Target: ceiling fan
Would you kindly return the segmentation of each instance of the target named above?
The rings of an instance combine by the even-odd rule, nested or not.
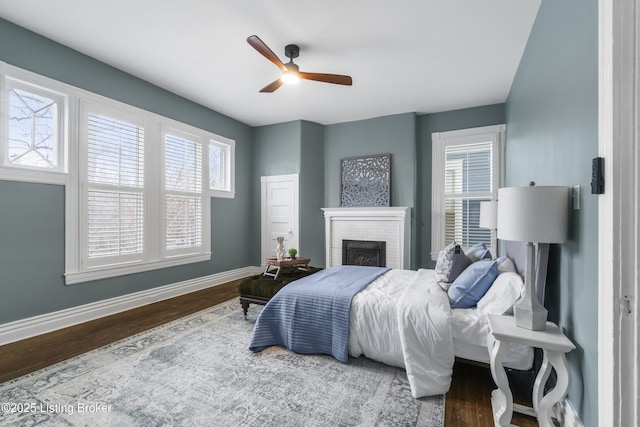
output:
[[[283,63],[267,45],[256,35],[252,35],[247,38],[247,42],[262,55],[277,66],[282,72],[281,77],[261,89],[260,92],[273,92],[280,87],[283,83],[294,84],[301,79],[351,86],[352,80],[351,76],[333,74],[315,73],[301,72],[297,64],[293,63],[293,59],[299,57],[299,46],[292,44],[285,46],[285,54],[290,60],[287,64]]]

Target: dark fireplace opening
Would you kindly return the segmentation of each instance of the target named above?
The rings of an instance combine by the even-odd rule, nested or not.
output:
[[[343,240],[342,241],[342,265],[350,265],[369,266],[386,267],[386,242],[382,241]]]

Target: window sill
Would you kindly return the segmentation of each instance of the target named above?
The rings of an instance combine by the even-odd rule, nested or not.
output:
[[[3,180],[23,182],[46,184],[63,185],[67,185],[68,174],[66,173],[54,171],[47,171],[36,169],[5,167],[0,167],[0,179]]]
[[[159,261],[146,262],[114,265],[103,267],[98,267],[82,271],[70,272],[65,273],[65,285],[71,285],[91,281],[150,271],[158,269],[188,264],[198,262],[207,261],[211,259],[211,252],[203,254],[178,256]]]
[[[235,198],[235,191],[215,190],[209,190],[209,193],[210,197],[215,198],[227,198],[231,199]]]

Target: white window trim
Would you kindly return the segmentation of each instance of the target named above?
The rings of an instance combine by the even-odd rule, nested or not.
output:
[[[229,157],[228,166],[226,169],[226,175],[227,189],[214,189],[210,188],[209,179],[206,181],[210,196],[218,198],[235,198],[235,141],[231,139],[218,136],[209,140],[209,144],[213,144],[221,146],[226,146]],[[207,170],[209,174],[209,165],[208,161],[206,166]]]
[[[503,165],[506,125],[498,125],[472,128],[453,131],[432,133],[432,196],[431,219],[431,260],[436,261],[439,252],[444,246],[445,237],[444,228],[444,191],[445,169],[444,154],[447,146],[477,143],[491,141],[495,144],[493,152],[494,172],[494,184],[492,200],[497,200],[497,189],[503,185],[504,177],[504,169]],[[495,241],[495,233],[492,233],[492,239]],[[497,247],[494,241],[493,247]]]

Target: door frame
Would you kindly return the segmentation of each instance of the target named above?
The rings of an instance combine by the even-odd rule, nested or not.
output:
[[[266,224],[266,211],[267,191],[266,187],[267,183],[284,182],[293,182],[294,188],[294,229],[293,231],[297,237],[298,250],[299,254],[301,249],[299,246],[300,242],[299,223],[299,174],[288,174],[284,175],[261,176],[261,261],[261,266],[264,267],[264,260],[268,255],[270,248],[268,245],[269,238],[266,234],[267,229]]]
[[[640,65],[637,58],[640,53],[640,0],[599,0],[599,155],[605,159],[605,193],[599,196],[598,259],[599,290],[598,353],[598,419],[601,426],[635,425],[639,418],[639,381],[638,345],[640,341],[638,321],[639,248],[639,233],[638,222],[640,182],[640,157],[638,149],[640,129],[638,115]]]

